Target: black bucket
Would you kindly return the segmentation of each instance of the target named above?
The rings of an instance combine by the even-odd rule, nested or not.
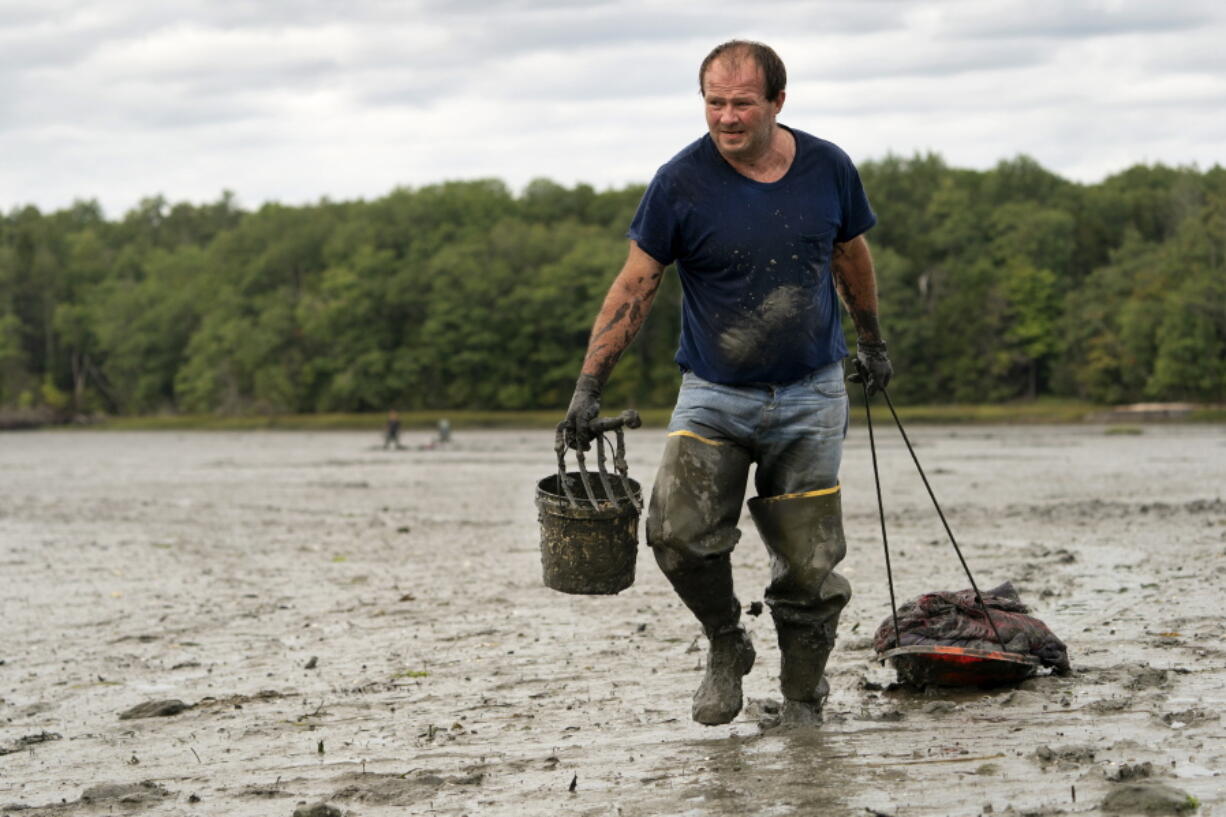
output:
[[[613,497],[608,496],[600,479],[591,477],[591,500],[578,472],[569,472],[566,476],[568,486],[560,486],[558,473],[538,481],[536,494],[541,540],[541,554],[544,582],[549,588],[571,594],[596,595],[614,595],[634,583],[638,539],[637,531],[641,501],[641,487],[637,481],[627,478],[633,500],[625,496],[625,484],[621,478],[610,480]]]

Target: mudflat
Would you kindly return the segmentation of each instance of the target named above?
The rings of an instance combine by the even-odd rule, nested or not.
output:
[[[777,693],[778,653],[768,615],[746,618],[759,658],[746,682],[747,712],[727,726],[703,727],[689,721],[690,697],[701,677],[704,652],[697,625],[674,597],[644,546],[635,584],[617,596],[571,597],[542,586],[534,489],[555,467],[551,432],[457,432],[451,445],[429,448],[429,434],[404,433],[405,451],[381,451],[380,434],[32,432],[0,434],[0,814],[350,815],[1059,815],[1148,808],[1154,813],[1226,814],[1226,618],[1226,434],[1220,426],[1147,425],[1128,433],[1102,426],[914,427],[911,437],[981,588],[1007,581],[1069,647],[1073,671],[999,689],[892,689],[893,671],[876,663],[869,641],[890,607],[866,435],[861,424],[849,436],[843,471],[848,556],[842,567],[854,588],[830,665],[831,696],[821,729],[761,732],[754,717]],[[962,589],[968,584],[900,440],[881,427],[877,431],[898,603],[926,591]],[[742,604],[760,601],[770,568],[747,512],[734,562]],[[628,434],[630,472],[649,492],[664,432],[645,428]]]

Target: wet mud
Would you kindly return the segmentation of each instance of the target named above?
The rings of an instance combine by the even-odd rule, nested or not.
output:
[[[408,433],[404,452],[372,450],[374,434],[41,432],[0,437],[0,815],[523,815],[1046,815],[1118,813],[1226,814],[1226,739],[1219,714],[1226,703],[1226,502],[1226,433],[1209,426],[1147,426],[1141,435],[1107,435],[1100,427],[916,428],[911,435],[980,585],[1009,581],[1068,648],[1072,670],[997,689],[907,688],[875,660],[870,637],[889,609],[866,436],[853,428],[842,474],[848,554],[841,567],[854,588],[828,668],[832,690],[821,729],[759,731],[756,718],[777,711],[778,653],[769,616],[745,617],[759,655],[744,684],[748,707],[732,724],[705,728],[689,721],[690,697],[704,673],[699,630],[649,559],[642,561],[634,585],[615,596],[574,596],[542,585],[535,486],[556,467],[551,432],[459,432],[449,446],[429,449]],[[898,597],[967,586],[903,446],[878,440]],[[743,605],[759,602],[770,577],[765,551],[746,511],[733,564]],[[648,493],[665,437],[659,429],[628,434],[630,473]]]

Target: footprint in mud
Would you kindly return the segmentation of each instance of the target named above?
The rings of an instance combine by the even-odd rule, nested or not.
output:
[[[1133,699],[1130,697],[1117,698],[1113,697],[1093,701],[1086,705],[1086,711],[1097,714],[1105,714],[1119,712],[1126,710],[1133,704]]]
[[[81,796],[80,802],[96,805],[116,803],[125,806],[150,805],[171,797],[172,793],[156,782],[148,780],[139,783],[131,784],[101,784],[86,789]]]
[[[1136,691],[1167,687],[1170,682],[1171,670],[1151,666],[1143,663],[1129,662],[1106,667],[1083,670],[1087,681],[1106,683],[1120,683],[1126,690]]]
[[[335,780],[346,784],[334,792],[332,799],[358,802],[376,805],[401,806],[414,806],[431,797],[441,788],[449,784],[466,786],[479,785],[484,781],[485,772],[478,768],[470,768],[464,775],[445,777],[433,771],[422,770],[410,776],[390,774],[360,773],[342,775]]]
[[[1178,729],[1203,725],[1208,722],[1216,721],[1220,719],[1219,713],[1209,710],[1194,708],[1186,710],[1166,713],[1160,716],[1160,721],[1174,729]]]
[[[113,783],[98,784],[85,789],[78,800],[37,807],[32,807],[19,804],[9,804],[0,809],[7,813],[11,812],[49,817],[76,813],[83,808],[105,808],[107,813],[118,811],[129,813],[137,809],[159,804],[175,795],[151,779],[142,782],[125,784]]]
[[[1145,666],[1141,666],[1132,671],[1131,676],[1125,683],[1127,689],[1138,690],[1165,687],[1169,681],[1169,671],[1162,669]]]

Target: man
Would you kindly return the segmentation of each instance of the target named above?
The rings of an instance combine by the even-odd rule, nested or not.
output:
[[[846,355],[836,297],[840,294],[858,330],[857,372],[874,390],[887,384],[892,372],[878,324],[875,275],[863,233],[876,222],[851,160],[835,145],[776,122],[785,100],[786,72],[775,51],[760,43],[732,41],[716,47],[701,65],[699,76],[709,132],[662,166],[647,189],[631,225],[629,254],[597,317],[566,421],[570,443],[586,448],[604,382],[646,318],[666,266],[675,262],[684,293],[680,346],[676,358],[684,374],[653,492],[646,529],[657,563],[710,639],[706,674],[694,698],[692,717],[703,724],[729,723],[742,708],[742,679],[756,659],[732,586],[731,560],[750,464],[757,466],[751,512],[772,558],[772,580],[766,592],[782,650],[783,722],[818,723],[828,687],[823,675],[840,611],[850,597],[850,585],[832,570],[844,553],[837,477],[848,414],[842,360]]]

